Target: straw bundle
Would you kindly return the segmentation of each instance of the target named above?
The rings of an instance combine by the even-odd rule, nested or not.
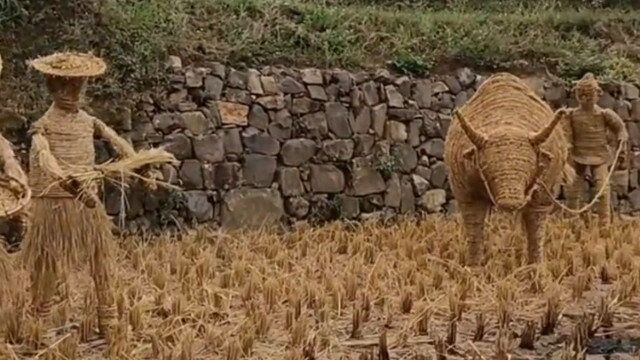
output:
[[[152,149],[145,149],[118,161],[112,161],[89,168],[85,167],[71,167],[68,171],[69,176],[78,182],[81,187],[80,191],[89,189],[97,180],[106,180],[120,183],[123,178],[135,177],[143,181],[164,186],[170,188],[179,190],[179,188],[170,184],[155,179],[151,179],[137,173],[138,170],[152,165],[165,164],[177,164],[178,162],[174,155],[161,148],[154,148]]]

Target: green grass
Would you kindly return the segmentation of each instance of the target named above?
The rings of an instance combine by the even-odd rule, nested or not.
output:
[[[617,50],[611,50],[614,43],[605,32],[613,30],[632,35],[640,26],[640,12],[622,8],[604,9],[581,9],[555,8],[524,9],[515,7],[509,12],[449,9],[431,11],[367,5],[323,6],[315,2],[281,2],[254,0],[237,1],[222,0],[210,2],[209,13],[227,20],[214,25],[211,31],[217,42],[228,46],[213,52],[214,56],[231,62],[242,61],[261,63],[276,61],[298,64],[312,64],[320,66],[365,67],[380,65],[388,61],[401,70],[418,73],[438,63],[454,61],[488,69],[506,67],[519,60],[541,63],[553,67],[565,78],[574,79],[587,70],[605,77],[627,80],[637,78],[637,57],[626,50],[628,44],[621,44]],[[259,31],[253,31],[252,26],[258,27]]]
[[[0,0],[0,24],[6,40],[17,38],[19,50],[9,41],[2,41],[1,51],[22,59],[65,47],[84,50],[95,49],[109,60],[110,70],[108,77],[101,81],[95,91],[109,96],[146,89],[164,81],[164,63],[169,52],[197,61],[219,61],[234,64],[261,65],[275,63],[302,66],[341,67],[353,70],[387,65],[400,72],[423,75],[435,66],[444,63],[467,65],[486,70],[508,69],[525,60],[532,66],[543,65],[566,80],[574,80],[588,70],[604,78],[639,82],[640,49],[637,32],[640,28],[640,10],[633,8],[633,0],[557,0],[535,1],[495,0],[484,1],[472,0],[197,0],[52,0],[50,5],[43,6],[39,0]],[[29,27],[35,32],[39,29],[49,29],[46,34],[28,37]],[[27,36],[28,40],[20,43],[21,36]],[[15,77],[20,78],[19,65]]]
[[[186,2],[171,0],[154,0],[150,1],[128,0],[106,0],[100,11],[100,16],[105,19],[104,34],[108,40],[105,44],[107,53],[119,78],[116,84],[125,83],[142,87],[151,85],[156,81],[164,79],[165,70],[163,66],[167,53],[176,50],[176,45],[183,39],[187,17],[184,7]]]

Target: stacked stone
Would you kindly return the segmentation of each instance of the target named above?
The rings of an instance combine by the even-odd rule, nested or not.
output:
[[[265,67],[261,69],[237,69],[214,62],[205,67],[182,67],[178,58],[173,58],[173,71],[168,89],[163,93],[143,97],[121,132],[126,132],[137,147],[147,144],[165,146],[182,162],[178,168],[164,168],[166,177],[184,188],[181,202],[168,201],[166,192],[151,193],[132,189],[127,194],[129,224],[151,227],[168,211],[172,218],[203,222],[215,221],[229,228],[248,226],[287,218],[291,221],[330,218],[359,219],[383,214],[452,213],[456,207],[449,190],[446,167],[443,162],[444,140],[454,107],[462,105],[477,89],[483,78],[465,67],[449,75],[420,79],[394,75],[386,70],[352,73],[341,70],[295,69],[279,67]],[[625,84],[607,87],[600,105],[614,109],[627,121],[633,150],[631,176],[614,184],[616,207],[629,211],[640,211],[640,192],[637,170],[640,166],[640,101],[636,86]],[[572,102],[566,86],[540,83],[538,92],[555,108]],[[122,202],[119,192],[112,189],[105,194],[110,215],[119,215]]]

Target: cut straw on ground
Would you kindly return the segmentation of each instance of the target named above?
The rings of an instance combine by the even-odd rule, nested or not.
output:
[[[562,350],[585,313],[594,317],[593,336],[632,337],[640,333],[640,315],[636,309],[640,299],[640,245],[639,220],[617,221],[609,236],[602,237],[597,229],[574,218],[553,217],[545,228],[545,263],[526,265],[525,240],[510,218],[494,213],[488,226],[487,263],[482,270],[467,270],[462,264],[467,252],[458,217],[438,217],[412,218],[384,224],[374,221],[348,226],[337,222],[320,227],[300,225],[285,233],[264,230],[227,233],[207,227],[181,231],[180,238],[167,234],[153,239],[123,238],[114,264],[118,274],[113,282],[118,299],[119,325],[128,327],[128,334],[117,339],[120,358],[151,359],[247,359],[268,360],[295,358],[291,354],[312,354],[316,360],[369,359],[383,348],[391,359],[422,359],[415,355],[435,356],[437,346],[448,350],[447,359],[478,358],[493,359],[498,350],[514,359],[546,359]],[[77,272],[70,277],[71,305],[66,323],[94,324],[95,316],[81,300],[91,291],[92,281],[86,272]],[[89,327],[76,353],[79,359],[103,359],[108,350],[106,344],[96,341],[95,329]],[[45,349],[69,332],[79,330],[59,322],[47,326]],[[519,347],[519,338],[532,321],[537,325],[533,350]],[[19,336],[12,349],[25,359],[43,349],[31,351]],[[7,314],[21,314],[19,300],[6,303]],[[606,284],[600,279],[599,271],[606,263],[608,271]],[[572,290],[579,279],[584,284],[579,296]],[[0,338],[9,331],[2,326],[13,322],[0,320]],[[16,276],[18,283],[29,275],[20,271]],[[14,297],[26,296],[26,289],[18,289]],[[18,315],[22,322],[29,321],[28,315]],[[385,332],[385,346],[379,341]],[[56,335],[47,329],[59,329]]]

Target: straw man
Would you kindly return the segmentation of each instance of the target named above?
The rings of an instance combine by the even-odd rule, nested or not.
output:
[[[43,116],[32,124],[30,131],[32,135],[29,181],[33,194],[30,208],[31,220],[25,236],[24,257],[31,270],[32,311],[40,318],[48,316],[57,296],[66,298],[66,271],[75,265],[79,259],[88,259],[96,291],[98,323],[100,332],[109,339],[109,334],[116,322],[116,309],[112,287],[113,243],[110,220],[95,193],[96,185],[88,187],[72,175],[80,168],[92,168],[95,164],[94,135],[100,136],[110,142],[117,153],[123,157],[136,156],[133,147],[103,122],[80,109],[81,95],[88,78],[102,75],[106,69],[105,61],[90,54],[68,53],[58,53],[31,61],[29,65],[45,75],[46,86],[53,99],[53,103]]]
[[[574,89],[576,98],[578,102],[578,107],[569,109],[567,113],[567,129],[571,135],[572,143],[571,157],[578,175],[572,186],[567,189],[567,198],[569,207],[574,208],[581,207],[585,185],[584,173],[590,169],[597,190],[600,190],[605,183],[608,173],[608,168],[612,161],[612,154],[608,139],[608,130],[614,133],[620,147],[629,138],[624,122],[613,110],[600,108],[597,103],[602,93],[597,81],[591,73],[587,73],[577,83]],[[609,225],[611,220],[610,203],[610,187],[607,183],[603,193],[597,204],[597,212],[601,224],[605,227]]]
[[[12,198],[21,198],[28,189],[28,185],[27,178],[20,164],[13,151],[12,144],[0,134],[0,164],[2,175],[0,175],[0,186],[4,187],[3,191],[8,191],[13,194]],[[4,295],[11,290],[11,274],[13,270],[9,256],[4,247],[4,244],[0,243],[0,295]],[[21,229],[25,228],[26,220],[22,211],[18,211],[8,216],[13,221],[18,221],[21,225]],[[19,204],[5,203],[7,199],[2,199],[2,212],[0,216],[5,216],[7,210],[7,206],[12,207]],[[0,296],[0,303],[2,300],[2,296]]]
[[[14,153],[12,144],[0,134],[0,185],[8,196],[2,196],[0,203],[0,216],[8,216],[12,220],[22,223],[24,219],[24,211],[12,211],[21,205],[13,203],[12,198],[19,198],[29,191],[27,178],[19,162]],[[4,247],[4,244],[0,244],[0,295],[4,294],[14,287],[10,286],[12,278],[11,274],[13,270],[9,256]],[[2,58],[0,58],[0,73],[2,70]],[[2,296],[0,296],[0,303],[2,302]],[[26,201],[30,200],[27,197]]]

